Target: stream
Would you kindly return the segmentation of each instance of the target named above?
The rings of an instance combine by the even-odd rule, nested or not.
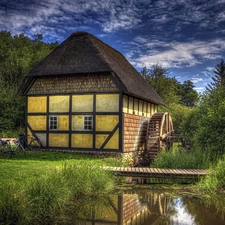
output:
[[[225,220],[224,216],[225,208],[223,199],[220,198],[214,201],[207,200],[201,197],[196,196],[189,192],[183,191],[172,190],[169,188],[160,190],[154,186],[149,188],[130,190],[108,196],[90,197],[92,198],[83,199],[81,202],[77,201],[74,207],[71,211],[71,219],[72,224],[87,225],[89,224],[94,225],[160,225],[225,225]]]

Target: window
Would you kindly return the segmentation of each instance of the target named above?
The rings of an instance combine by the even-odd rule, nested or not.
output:
[[[49,124],[50,130],[57,130],[58,128],[58,116],[50,116],[49,119]]]
[[[72,115],[72,130],[77,131],[92,131],[93,129],[93,116],[91,115]]]
[[[86,130],[92,130],[93,128],[93,117],[91,116],[84,116],[83,119],[83,129]]]

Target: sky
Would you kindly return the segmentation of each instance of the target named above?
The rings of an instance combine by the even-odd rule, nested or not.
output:
[[[0,0],[0,30],[5,30],[10,31],[12,35],[24,34],[33,40],[35,34],[43,34],[43,41],[49,43],[57,41],[59,44],[70,36],[73,32],[80,31],[85,31],[90,33],[117,50],[123,54],[136,69],[139,73],[145,67],[148,69],[157,64],[169,71],[169,77],[174,77],[181,83],[186,80],[191,80],[194,84],[196,90],[200,93],[204,91],[207,84],[211,82],[211,78],[216,65],[222,61],[220,60],[225,58],[225,0]]]

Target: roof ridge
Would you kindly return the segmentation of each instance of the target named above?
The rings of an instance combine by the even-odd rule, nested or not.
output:
[[[77,32],[73,32],[70,36],[80,36],[85,35],[90,36],[94,39],[96,39],[104,45],[108,47],[112,50],[118,53],[128,61],[122,53],[116,49],[112,47],[108,44],[104,42],[99,38],[88,32],[84,31],[75,31]]]

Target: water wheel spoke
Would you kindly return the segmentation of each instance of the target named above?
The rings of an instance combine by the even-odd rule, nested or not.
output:
[[[146,145],[147,153],[151,161],[152,160],[153,160],[160,150],[163,147],[167,148],[170,147],[170,141],[169,137],[173,131],[173,127],[172,120],[169,114],[167,113],[154,113],[150,119],[148,123],[146,135]]]

